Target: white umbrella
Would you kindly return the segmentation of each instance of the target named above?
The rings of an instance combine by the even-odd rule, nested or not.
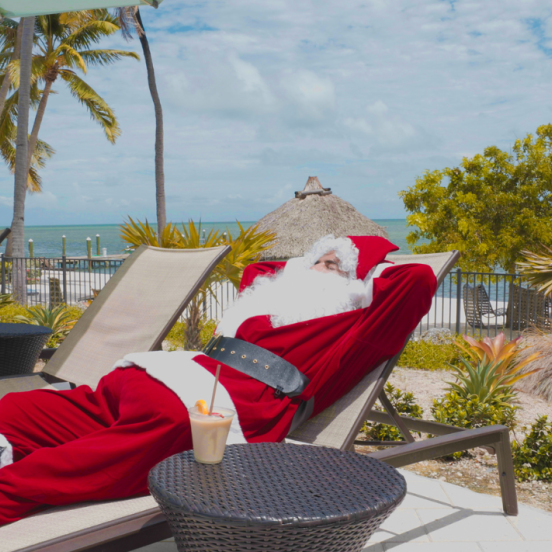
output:
[[[0,15],[11,17],[25,17],[35,15],[41,15],[93,9],[101,9],[105,8],[133,6],[139,4],[152,6],[157,8],[163,0],[0,0]]]

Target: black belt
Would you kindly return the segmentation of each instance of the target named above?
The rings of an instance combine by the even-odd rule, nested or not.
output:
[[[294,397],[300,395],[311,381],[293,365],[280,357],[263,348],[239,339],[220,336],[214,338],[208,343],[203,352],[208,356],[256,379],[277,390],[277,394],[282,393],[290,397]]]

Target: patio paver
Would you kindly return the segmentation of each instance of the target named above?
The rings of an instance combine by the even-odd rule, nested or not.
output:
[[[518,517],[504,516],[500,497],[480,494],[452,484],[419,476],[405,470],[400,470],[407,480],[408,494],[405,500],[367,544],[362,552],[443,552],[539,552],[549,552],[552,548],[552,513],[520,504]],[[171,539],[140,549],[140,552],[176,552],[175,542]]]

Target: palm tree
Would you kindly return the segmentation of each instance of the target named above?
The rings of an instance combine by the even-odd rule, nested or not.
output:
[[[36,17],[35,32],[37,51],[33,57],[32,83],[43,85],[37,107],[37,112],[29,139],[28,157],[27,162],[30,169],[38,142],[38,137],[52,87],[58,78],[64,81],[73,97],[87,108],[92,118],[101,126],[110,142],[114,144],[121,131],[115,115],[103,98],[78,75],[77,70],[85,74],[89,66],[98,66],[109,65],[124,57],[140,59],[136,53],[122,50],[104,49],[92,49],[102,38],[110,36],[120,30],[116,19],[104,10],[90,10],[83,12],[72,12]],[[19,65],[16,60],[6,64],[6,72],[10,72],[14,87],[19,84]],[[0,31],[9,35],[3,39],[6,43],[14,32],[7,33],[4,25]],[[9,138],[9,134],[0,134],[0,143]],[[15,50],[15,41],[12,37],[11,45]],[[8,107],[9,98],[6,103],[6,111]]]
[[[34,33],[30,39],[31,48],[34,39],[38,51],[32,58],[31,87],[24,102],[32,103],[31,95],[39,93],[36,99],[37,112],[26,150],[25,176],[31,174],[30,183],[33,184],[33,175],[37,176],[37,170],[53,152],[51,146],[39,141],[38,137],[52,87],[58,78],[64,81],[73,97],[87,108],[91,116],[103,129],[109,141],[114,144],[121,131],[114,113],[105,100],[78,75],[77,71],[86,74],[88,67],[109,65],[124,57],[140,58],[133,52],[109,49],[92,49],[96,43],[120,30],[116,19],[105,10],[90,10],[35,17]],[[10,62],[5,64],[4,76],[9,74],[10,86],[16,91],[7,99],[0,123],[0,150],[9,166],[17,171],[13,144],[16,120],[21,123],[19,96],[20,71],[23,67],[23,50],[21,54],[21,64],[17,58],[17,33],[12,32],[15,21],[8,25],[5,20],[0,27],[0,36],[3,43],[1,54],[5,58],[10,55]],[[23,230],[19,225],[12,229],[13,245],[12,256],[23,256],[24,249],[15,248],[15,242],[24,241]],[[35,187],[41,183],[35,179]],[[39,84],[43,86],[42,90],[37,89]],[[25,124],[25,135],[29,131]],[[19,127],[17,129],[19,146]],[[6,119],[11,118],[11,125]]]
[[[136,30],[141,44],[146,64],[149,88],[154,106],[156,126],[155,139],[155,169],[156,191],[157,231],[159,238],[162,236],[166,223],[165,183],[164,174],[164,145],[163,122],[163,112],[157,88],[152,56],[144,26],[141,17],[140,11],[138,6],[133,7],[119,8],[116,11],[117,16],[124,38],[131,38],[132,29]]]
[[[18,125],[16,143],[14,195],[14,212],[12,224],[13,246],[13,256],[18,257],[24,257],[24,215],[28,168],[27,156],[28,148],[28,129],[31,87],[32,58],[33,35],[35,16],[22,19],[20,24],[23,25],[21,37],[20,73],[21,83],[20,92],[18,100]],[[15,298],[23,304],[26,302],[26,274],[25,265],[13,266],[13,285]]]

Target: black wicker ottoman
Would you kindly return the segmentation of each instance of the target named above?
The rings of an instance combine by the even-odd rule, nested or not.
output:
[[[283,552],[287,551],[346,552],[360,551],[372,534],[402,501],[406,493],[406,481],[395,469],[374,459],[354,453],[320,447],[286,444],[263,443],[228,446],[222,463],[217,465],[204,465],[194,462],[192,450],[173,456],[154,467],[149,474],[149,488],[165,515],[180,551],[238,552],[249,551]]]
[[[48,340],[52,332],[49,328],[41,326],[26,324],[0,323],[0,376],[8,376],[32,373],[41,351]]]

